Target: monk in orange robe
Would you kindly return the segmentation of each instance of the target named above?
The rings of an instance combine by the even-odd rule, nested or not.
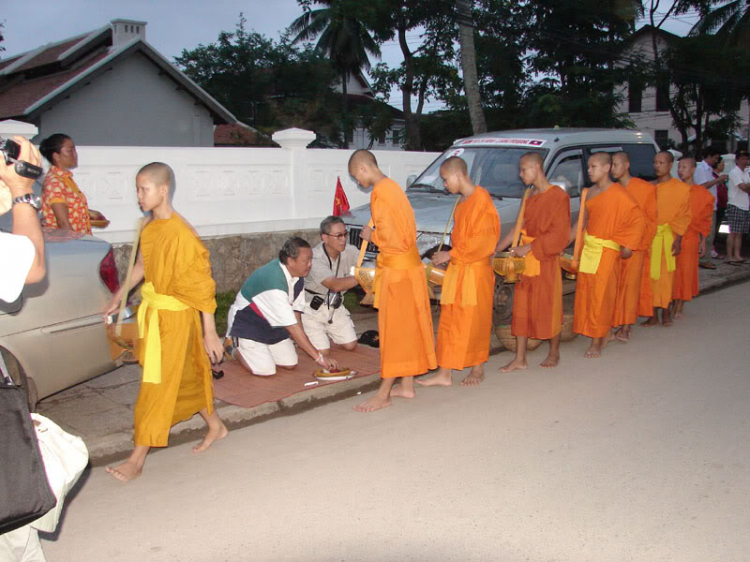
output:
[[[682,157],[678,164],[678,174],[683,182],[690,186],[691,221],[682,241],[682,250],[676,258],[676,266],[673,296],[674,302],[674,318],[678,319],[683,315],[684,301],[689,301],[699,294],[699,260],[707,253],[706,240],[711,232],[715,197],[706,188],[699,184],[695,184],[693,178],[696,168],[695,159],[688,157]]]
[[[450,386],[452,382],[452,369],[461,370],[472,366],[471,371],[462,382],[462,386],[477,386],[484,380],[484,365],[489,357],[495,277],[491,262],[500,234],[500,220],[496,209],[488,192],[471,181],[465,161],[458,157],[450,157],[443,162],[439,172],[448,191],[453,194],[460,194],[461,198],[454,215],[455,222],[451,235],[451,250],[435,252],[432,260],[435,265],[441,265],[449,262],[441,294],[441,313],[437,339],[437,362],[440,369],[434,376],[416,380],[422,386]]]
[[[645,226],[641,242],[634,248],[631,258],[620,260],[620,270],[613,327],[620,327],[614,334],[619,341],[628,342],[631,334],[632,327],[639,315],[648,316],[653,315],[653,308],[650,283],[650,263],[649,254],[652,241],[656,231],[657,217],[656,187],[647,181],[630,176],[630,162],[628,153],[623,151],[614,154],[611,175],[635,200],[644,215]]]
[[[379,250],[374,287],[380,342],[381,372],[381,386],[376,394],[354,408],[358,411],[369,412],[390,406],[392,397],[414,398],[414,377],[437,367],[434,344],[434,333],[425,271],[416,246],[416,225],[413,211],[402,188],[382,173],[373,154],[366,150],[356,150],[349,160],[349,173],[363,188],[373,188],[371,196],[371,210],[374,227],[363,227],[362,237],[378,246]],[[400,385],[394,385],[396,378],[402,378]]]
[[[558,257],[569,243],[570,229],[570,201],[567,192],[557,185],[549,184],[543,169],[543,159],[538,153],[530,152],[522,157],[519,163],[520,177],[525,186],[533,186],[524,209],[521,244],[510,250],[512,256],[526,257],[526,268],[515,287],[514,294],[511,332],[516,338],[516,355],[511,362],[500,368],[501,373],[527,369],[526,353],[528,338],[549,340],[549,353],[540,366],[545,369],[557,367],[560,359],[559,347],[563,316],[562,295],[562,275]],[[510,231],[498,244],[497,250],[502,251],[512,244],[514,233]]]
[[[631,195],[620,184],[611,182],[612,157],[607,153],[600,152],[592,155],[588,161],[588,171],[590,179],[594,186],[590,189],[584,211],[584,243],[580,261],[576,289],[574,319],[574,332],[593,338],[591,344],[584,356],[588,358],[599,357],[603,349],[612,338],[611,329],[614,320],[621,259],[632,259],[632,251],[641,241],[645,225],[644,215]]]
[[[687,230],[691,220],[690,197],[690,186],[671,176],[671,169],[674,162],[674,156],[669,151],[661,151],[654,157],[654,167],[657,178],[657,231],[652,243],[650,273],[653,301],[653,316],[641,325],[647,327],[659,324],[658,309],[662,309],[662,326],[669,326],[673,324],[669,308],[673,297],[674,285],[674,274],[676,267],[676,257],[681,253],[682,239]]]
[[[106,471],[120,481],[128,481],[140,476],[150,447],[167,447],[170,427],[199,413],[208,424],[208,431],[202,442],[193,448],[194,453],[206,450],[214,441],[224,438],[228,431],[213,407],[211,362],[219,362],[223,355],[222,343],[217,334],[214,321],[215,289],[208,252],[190,225],[175,212],[171,204],[175,178],[170,167],[162,163],[152,163],[142,168],[136,178],[138,198],[142,211],[151,213],[151,219],[142,232],[139,251],[129,287],[122,286],[114,296],[105,313],[109,315],[117,309],[123,291],[128,291],[143,280],[142,299],[139,309],[140,361],[143,366],[143,379],[135,408],[135,449],[127,461],[116,467],[107,467]]]

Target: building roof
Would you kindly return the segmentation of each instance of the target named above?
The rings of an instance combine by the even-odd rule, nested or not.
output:
[[[131,22],[127,20],[113,20],[110,24],[88,33],[44,46],[0,61],[0,119],[34,120],[39,113],[67,97],[101,74],[111,69],[121,61],[137,53],[142,55],[210,112],[216,124],[236,123],[237,119],[216,100],[172,64],[145,40],[145,33],[116,37],[115,26],[124,22],[145,27],[145,22]]]

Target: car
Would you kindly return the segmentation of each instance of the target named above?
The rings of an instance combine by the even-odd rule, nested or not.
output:
[[[570,196],[572,221],[576,222],[579,212],[581,190],[590,185],[587,172],[587,157],[596,152],[610,152],[627,151],[631,162],[631,175],[650,181],[655,179],[653,164],[654,157],[659,150],[658,146],[649,135],[635,130],[582,128],[555,128],[551,129],[529,129],[493,132],[458,140],[417,177],[408,179],[406,194],[414,210],[417,227],[417,247],[423,259],[427,259],[441,242],[456,197],[445,191],[439,171],[442,162],[450,156],[461,156],[467,163],[472,181],[488,190],[498,211],[501,221],[502,235],[513,229],[525,188],[519,177],[519,161],[525,153],[532,151],[540,154],[544,160],[544,168],[550,181],[564,188]],[[506,284],[498,275],[496,282],[492,324],[497,328],[510,322],[512,311],[513,284]],[[349,242],[359,247],[362,227],[370,220],[370,205],[363,205],[352,210],[343,217],[349,231]],[[370,262],[376,258],[377,246],[368,243],[366,257]],[[446,235],[444,243],[450,245],[450,236]]]
[[[39,400],[118,367],[121,363],[112,359],[102,312],[119,286],[118,274],[112,248],[109,243],[93,236],[58,230],[44,229],[46,269],[48,273],[41,282],[26,286],[18,299],[10,304],[0,300],[0,351],[14,381],[24,389],[32,411]],[[0,216],[0,231],[12,232],[12,212]]]

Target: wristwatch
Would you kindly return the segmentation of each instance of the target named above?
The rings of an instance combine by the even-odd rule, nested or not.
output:
[[[39,196],[32,193],[28,193],[23,195],[16,197],[12,200],[12,205],[14,206],[17,204],[23,203],[28,204],[33,207],[36,211],[40,211],[42,207],[41,200]]]

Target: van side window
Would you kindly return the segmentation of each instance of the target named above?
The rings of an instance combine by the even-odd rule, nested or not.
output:
[[[551,172],[547,174],[549,181],[554,185],[558,185],[567,191],[570,197],[577,197],[584,186],[584,178],[582,160],[582,154],[575,153],[565,156],[553,165]]]

